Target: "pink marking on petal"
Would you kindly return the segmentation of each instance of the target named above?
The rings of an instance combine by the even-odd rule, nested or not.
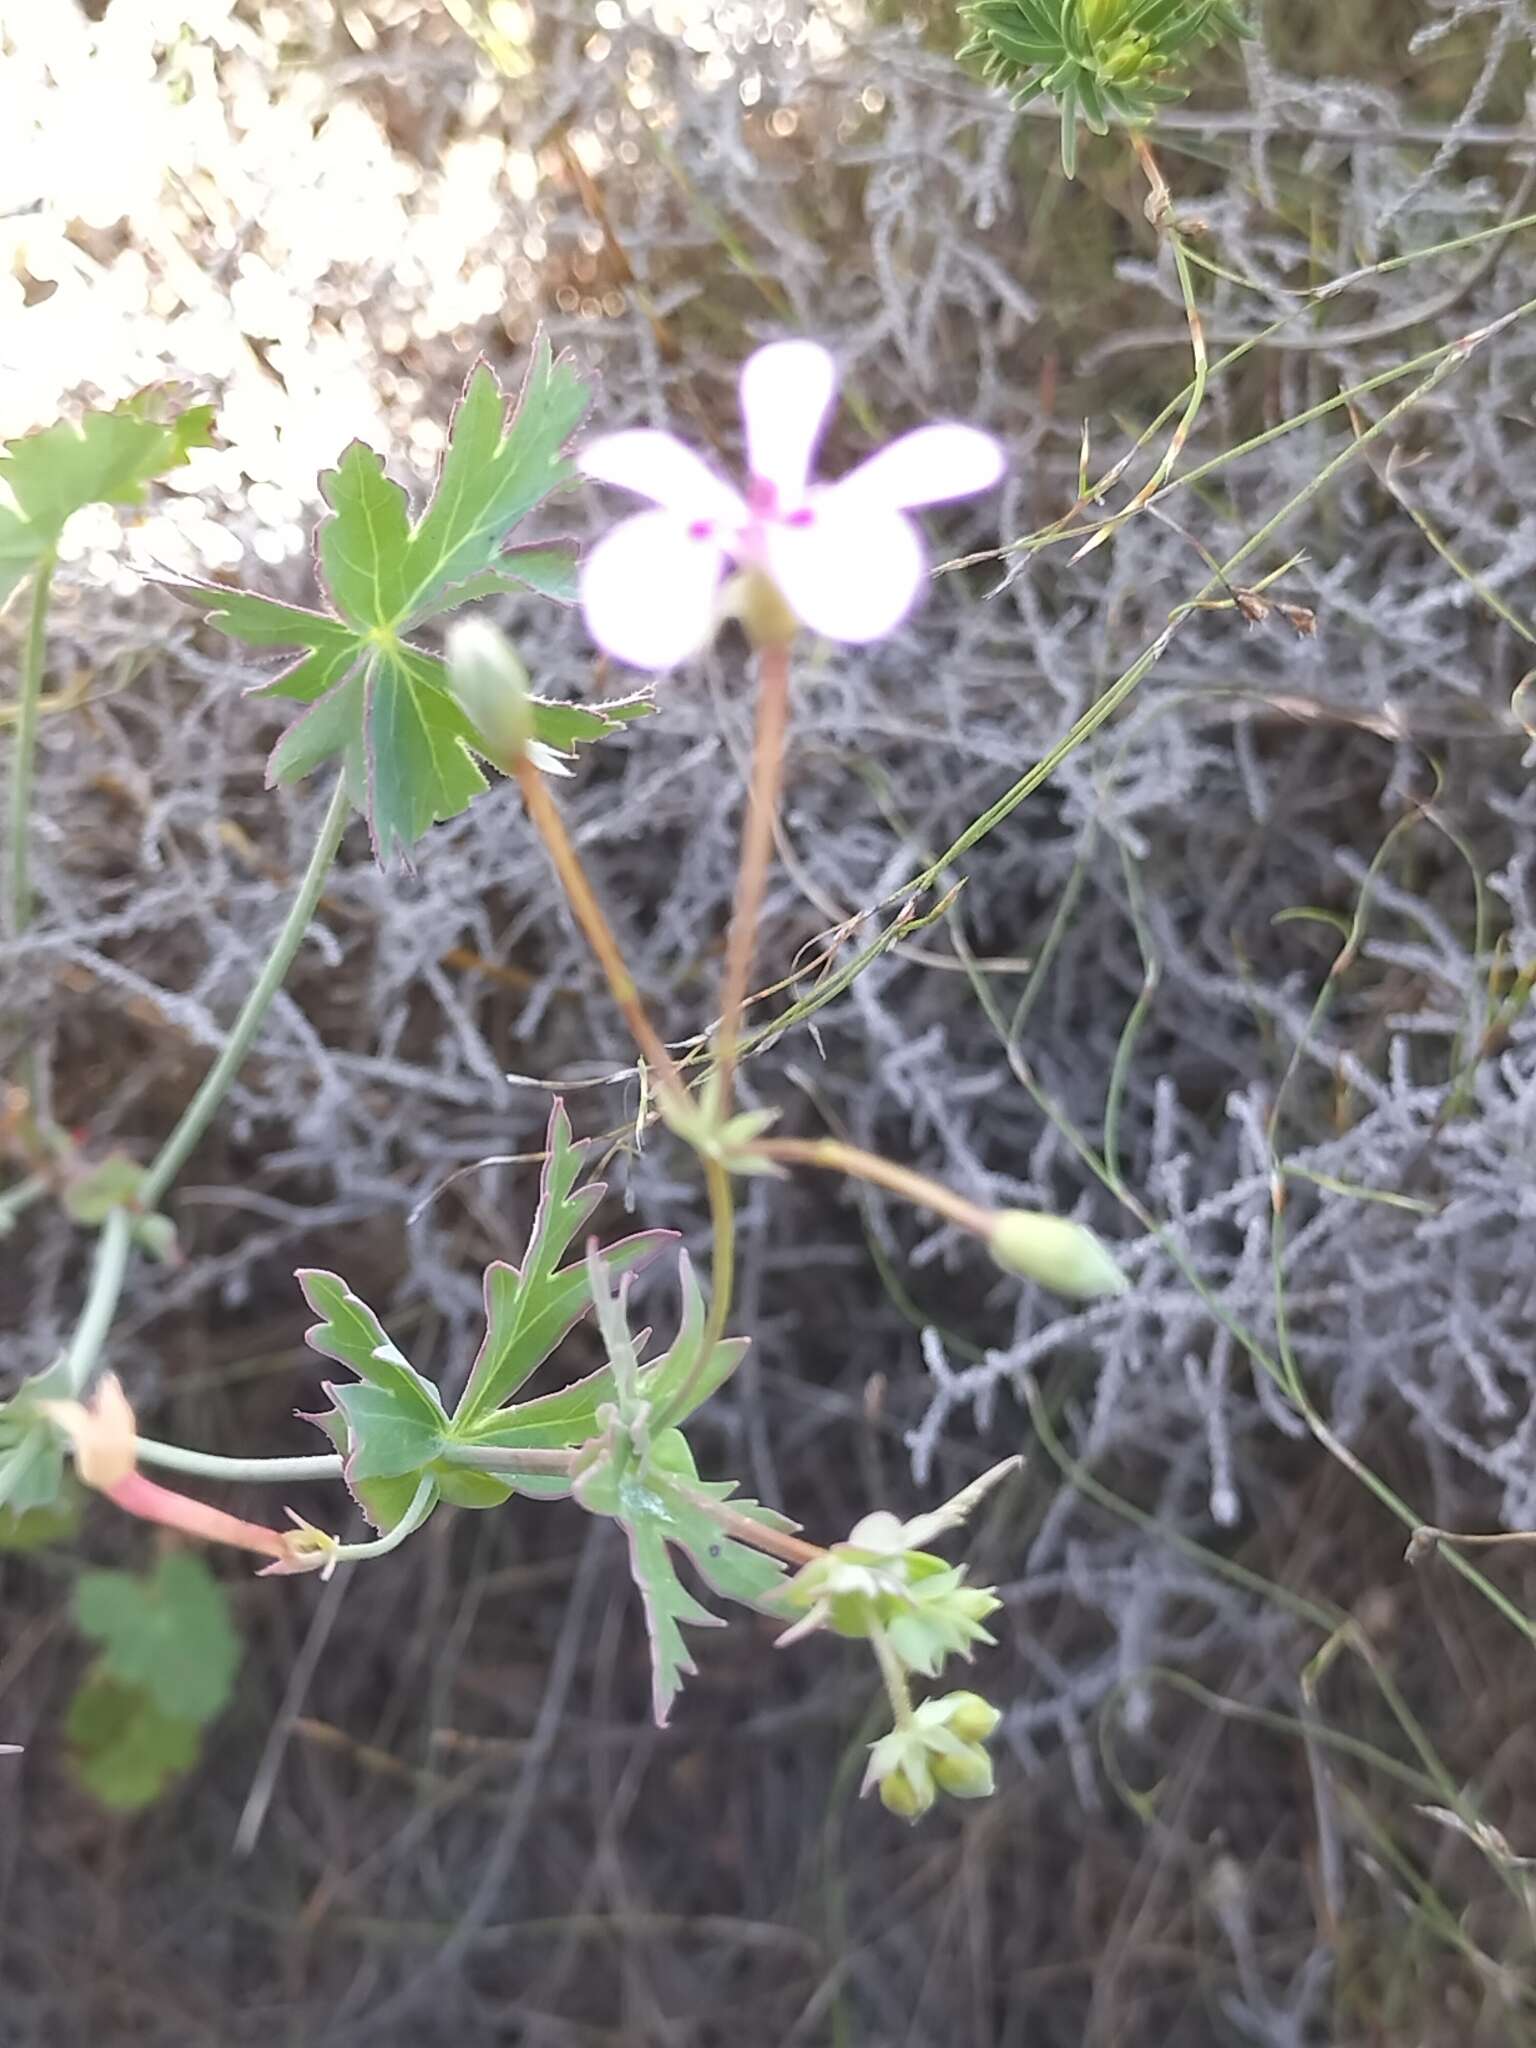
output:
[[[956,424],[939,424],[920,428],[897,439],[876,453],[838,483],[837,489],[860,494],[866,503],[894,509],[908,509],[971,495],[988,489],[1000,479],[1007,464],[1003,449],[992,437],[972,427]]]
[[[737,522],[745,515],[741,497],[692,449],[669,433],[651,429],[628,429],[591,441],[576,454],[577,467],[589,478],[624,488],[687,518]]]
[[[806,522],[781,522],[766,530],[767,569],[789,607],[810,629],[832,639],[860,645],[892,631],[909,612],[925,580],[921,541],[911,521],[902,514],[844,496],[840,486],[818,493],[812,519]]]
[[[836,386],[836,369],[829,352],[809,340],[789,340],[759,349],[743,366],[740,387],[750,473],[763,485],[771,486],[775,494],[774,511],[792,510],[805,499],[811,462]]]
[[[588,630],[599,646],[616,659],[641,669],[662,670],[675,666],[704,647],[713,629],[716,592],[729,557],[716,538],[693,533],[689,524],[670,511],[640,512],[616,526],[596,545],[583,564],[580,582],[581,602]]]

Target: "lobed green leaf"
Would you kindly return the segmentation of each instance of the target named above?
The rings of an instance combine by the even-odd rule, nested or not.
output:
[[[86,1571],[75,1584],[74,1619],[83,1633],[102,1648],[100,1668],[114,1682],[141,1690],[160,1712],[194,1724],[205,1724],[216,1717],[229,1700],[241,1652],[225,1592],[201,1558],[184,1550],[166,1555],[146,1577],[115,1570]]]
[[[58,541],[70,516],[92,503],[138,505],[151,481],[186,463],[192,450],[212,443],[213,408],[207,405],[179,408],[180,387],[151,386],[113,408],[87,412],[78,424],[64,421],[7,443],[0,450],[0,479],[15,509],[0,504],[0,603],[9,595]]]
[[[699,1480],[686,1441],[675,1431],[660,1437],[643,1464],[635,1465],[614,1454],[600,1458],[576,1479],[573,1491],[580,1506],[618,1521],[626,1533],[632,1575],[642,1598],[651,1650],[653,1707],[657,1723],[664,1726],[685,1677],[696,1671],[681,1627],[724,1625],[683,1585],[672,1557],[672,1546],[681,1550],[710,1587],[724,1597],[755,1606],[769,1600],[783,1584],[784,1568],[778,1561],[726,1534],[708,1509],[708,1501],[728,1499],[735,1489],[729,1482],[706,1487]],[[753,1512],[756,1503],[733,1503],[738,1512]]]
[[[173,1782],[195,1764],[201,1747],[201,1730],[198,1722],[166,1712],[145,1692],[100,1672],[88,1676],[74,1696],[64,1723],[73,1771],[83,1787],[104,1805],[118,1812],[135,1812],[153,1803]]]
[[[436,1388],[412,1367],[388,1336],[372,1309],[351,1291],[341,1276],[319,1269],[300,1269],[295,1275],[310,1307],[322,1320],[305,1332],[305,1342],[312,1350],[348,1366],[360,1379],[394,1397],[402,1411],[429,1427],[445,1425],[447,1418]]]
[[[510,408],[493,371],[482,362],[472,370],[450,425],[444,457],[427,508],[413,527],[408,499],[374,450],[354,442],[321,482],[329,511],[317,534],[318,567],[334,612],[316,611],[196,582],[169,586],[221,629],[253,646],[297,649],[297,658],[255,690],[310,707],[279,740],[268,764],[269,783],[294,781],[339,758],[353,802],[367,813],[379,861],[408,852],[433,824],[457,816],[487,787],[475,734],[451,694],[442,662],[401,637],[416,625],[468,602],[512,588],[533,589],[567,602],[574,593],[574,551],[561,541],[508,547],[515,524],[574,473],[563,452],[587,406],[586,388],[570,363],[537,341],[521,392]],[[562,753],[598,738],[650,707],[641,697],[598,708],[535,701],[534,739]]]
[[[578,1263],[556,1270],[607,1190],[601,1181],[576,1187],[590,1146],[574,1140],[563,1102],[555,1101],[547,1128],[538,1202],[520,1269],[498,1261],[485,1274],[486,1333],[455,1411],[455,1431],[479,1433],[478,1424],[508,1402],[592,1305],[586,1267]],[[612,1274],[634,1271],[674,1234],[651,1230],[610,1245],[600,1255]]]

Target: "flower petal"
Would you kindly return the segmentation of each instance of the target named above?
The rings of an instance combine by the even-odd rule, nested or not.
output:
[[[912,508],[975,494],[992,487],[1002,476],[1007,461],[1000,445],[990,436],[970,426],[938,423],[908,433],[880,450],[838,483],[838,489],[861,493],[869,503],[896,509]]]
[[[924,581],[924,559],[919,534],[906,516],[847,495],[840,486],[814,494],[806,523],[773,523],[765,531],[768,569],[790,609],[812,630],[840,642],[865,643],[892,631],[910,609]]]
[[[689,519],[723,520],[737,526],[746,516],[741,497],[690,447],[666,431],[636,428],[601,437],[585,445],[576,455],[577,468],[587,477],[624,488]]]
[[[774,486],[778,510],[791,510],[804,503],[812,458],[836,386],[836,369],[831,355],[817,344],[803,339],[770,344],[754,353],[743,366],[740,383],[741,403],[751,477]]]
[[[639,513],[615,526],[587,556],[581,571],[581,602],[589,633],[608,654],[635,667],[657,670],[670,668],[702,648],[714,627],[715,595],[727,558],[717,540],[692,534],[687,521],[667,510]]]

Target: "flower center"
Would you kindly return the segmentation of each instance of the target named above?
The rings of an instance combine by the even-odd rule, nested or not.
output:
[[[700,541],[712,538],[714,533],[714,522],[708,519],[697,519],[690,522],[687,528],[687,535],[691,540]]]
[[[781,502],[778,486],[771,480],[755,477],[749,481],[745,495],[747,507],[756,531],[765,523],[776,523],[795,528],[804,528],[813,524],[814,516],[811,507],[803,505],[788,510]]]

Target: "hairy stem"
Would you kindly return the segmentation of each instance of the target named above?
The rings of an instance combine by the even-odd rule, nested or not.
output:
[[[245,1059],[307,931],[350,816],[350,803],[343,776],[339,776],[297,893],[265,963],[232,1028],[221,1052],[150,1166],[138,1198],[144,1208],[153,1209],[202,1137]]]
[[[124,1278],[131,1242],[131,1218],[127,1211],[119,1208],[109,1212],[98,1239],[86,1299],[63,1359],[63,1369],[69,1395],[77,1400],[88,1386],[115,1313]]]
[[[428,1476],[421,1480],[407,1509],[393,1527],[375,1539],[350,1544],[338,1543],[326,1554],[326,1575],[335,1565],[369,1560],[389,1553],[400,1547],[425,1522],[437,1501],[436,1483]]]
[[[446,1463],[473,1469],[514,1476],[520,1473],[570,1477],[574,1473],[579,1453],[574,1449],[530,1448],[448,1443],[444,1446],[441,1456]]]
[[[133,1449],[138,1463],[189,1475],[230,1482],[282,1483],[298,1480],[334,1479],[342,1476],[343,1460],[338,1454],[245,1458],[202,1452],[136,1435]]]
[[[707,1496],[690,1491],[690,1498],[713,1520],[723,1533],[742,1543],[771,1555],[796,1568],[813,1563],[827,1554],[822,1548],[783,1530],[776,1529]]]
[[[753,1142],[754,1155],[786,1164],[806,1165],[856,1178],[887,1189],[915,1205],[935,1212],[980,1238],[990,1239],[996,1219],[995,1214],[910,1168],[837,1140],[763,1139]]]
[[[581,1456],[579,1449],[551,1449],[448,1444],[442,1454],[446,1463],[515,1477],[519,1474],[573,1476]],[[721,1503],[706,1494],[688,1489],[688,1496],[727,1535],[798,1568],[825,1555],[821,1548]]]
[[[729,1114],[741,1030],[773,842],[789,704],[789,643],[772,641],[760,650],[756,728],[752,772],[742,836],[736,892],[721,985],[720,1016],[715,1048],[715,1082],[718,1118],[723,1121]]]
[[[711,1259],[709,1315],[704,1339],[695,1362],[674,1406],[678,1415],[684,1414],[696,1381],[723,1336],[733,1301],[736,1233],[734,1194],[729,1173],[719,1159],[701,1154],[711,1220]]]
[[[46,638],[46,626],[56,554],[49,548],[33,571],[30,615],[24,652],[10,785],[10,831],[8,855],[7,895],[10,936],[18,939],[30,924],[33,904],[30,874],[30,821]],[[35,1046],[29,1046],[23,1058],[23,1083],[32,1102],[36,1101],[41,1080],[40,1063]]]
[[[518,782],[531,819],[545,847],[575,917],[595,955],[638,1049],[651,1066],[662,1094],[676,1106],[687,1106],[687,1091],[673,1057],[651,1023],[612,928],[598,900],[560,812],[539,770],[523,756],[514,756],[507,763]]]
[[[899,1729],[910,1726],[913,1718],[910,1690],[905,1669],[889,1643],[885,1630],[877,1623],[872,1623],[869,1638],[892,1710],[895,1726]]]

